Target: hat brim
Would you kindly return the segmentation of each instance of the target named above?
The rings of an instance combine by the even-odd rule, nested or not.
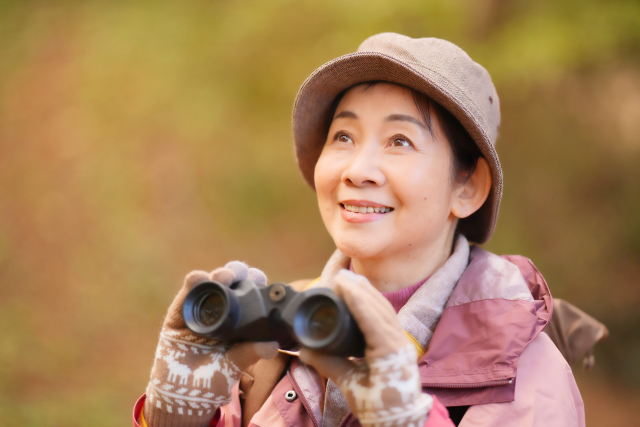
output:
[[[462,99],[460,92],[453,96],[445,85],[441,84],[442,76],[429,75],[429,71],[415,67],[384,54],[375,52],[357,52],[336,58],[317,69],[302,85],[294,103],[292,123],[297,161],[304,178],[314,190],[314,169],[325,142],[331,106],[336,96],[346,89],[354,85],[370,81],[385,81],[405,86],[425,94],[453,114],[460,122],[479,147],[491,170],[492,184],[489,196],[481,208],[469,217],[461,219],[459,223],[459,230],[472,242],[483,243],[491,236],[495,228],[502,193],[503,179],[498,157],[489,137],[475,121],[464,103],[473,101]]]

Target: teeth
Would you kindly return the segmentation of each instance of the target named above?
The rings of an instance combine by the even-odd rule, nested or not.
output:
[[[391,211],[391,208],[387,207],[366,207],[362,206],[344,205],[345,210],[356,213],[386,213]]]

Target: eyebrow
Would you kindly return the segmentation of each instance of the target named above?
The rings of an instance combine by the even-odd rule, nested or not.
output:
[[[421,121],[407,114],[391,114],[383,121],[388,122],[407,122],[412,123],[419,126],[433,136],[433,132],[428,124],[426,125]],[[333,120],[343,118],[347,118],[351,119],[358,120],[358,115],[352,111],[342,111],[333,118]]]
[[[403,114],[393,114],[386,117],[385,121],[387,122],[400,121],[409,122],[417,125],[426,130],[430,130],[423,122],[409,115]],[[334,116],[333,120],[340,118],[345,118],[358,119],[358,115],[353,112],[349,111],[343,111]]]
[[[388,116],[388,117],[384,120],[388,122],[399,121],[403,121],[413,123],[417,125],[426,130],[429,130],[425,124],[421,121],[409,115],[401,114],[393,114]]]
[[[339,118],[347,118],[358,119],[358,117],[354,112],[348,111],[342,111],[333,118],[333,120],[335,120]]]

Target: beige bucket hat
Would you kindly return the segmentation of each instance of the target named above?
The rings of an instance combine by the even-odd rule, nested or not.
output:
[[[321,66],[308,77],[299,90],[293,107],[293,134],[298,165],[307,183],[314,189],[314,168],[324,145],[331,106],[336,96],[350,86],[369,81],[387,81],[408,87],[425,94],[449,111],[457,118],[477,144],[490,166],[492,177],[492,186],[488,199],[480,209],[469,217],[460,220],[459,229],[471,242],[482,243],[488,240],[495,229],[502,192],[503,181],[500,163],[494,147],[497,138],[500,119],[499,99],[488,72],[454,44],[437,38],[425,38],[415,39],[395,33],[382,33],[366,39],[359,47],[357,52],[339,57]]]

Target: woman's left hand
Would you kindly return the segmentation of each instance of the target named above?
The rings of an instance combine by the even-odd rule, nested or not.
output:
[[[305,348],[299,353],[302,361],[313,366],[323,375],[333,380],[345,396],[351,410],[363,426],[369,427],[382,425],[392,427],[409,426],[422,427],[433,402],[432,396],[423,393],[418,371],[416,350],[397,320],[395,310],[383,295],[371,285],[365,277],[346,270],[342,270],[333,278],[333,291],[344,300],[362,331],[367,345],[363,363],[353,362],[337,356],[328,356]]]

